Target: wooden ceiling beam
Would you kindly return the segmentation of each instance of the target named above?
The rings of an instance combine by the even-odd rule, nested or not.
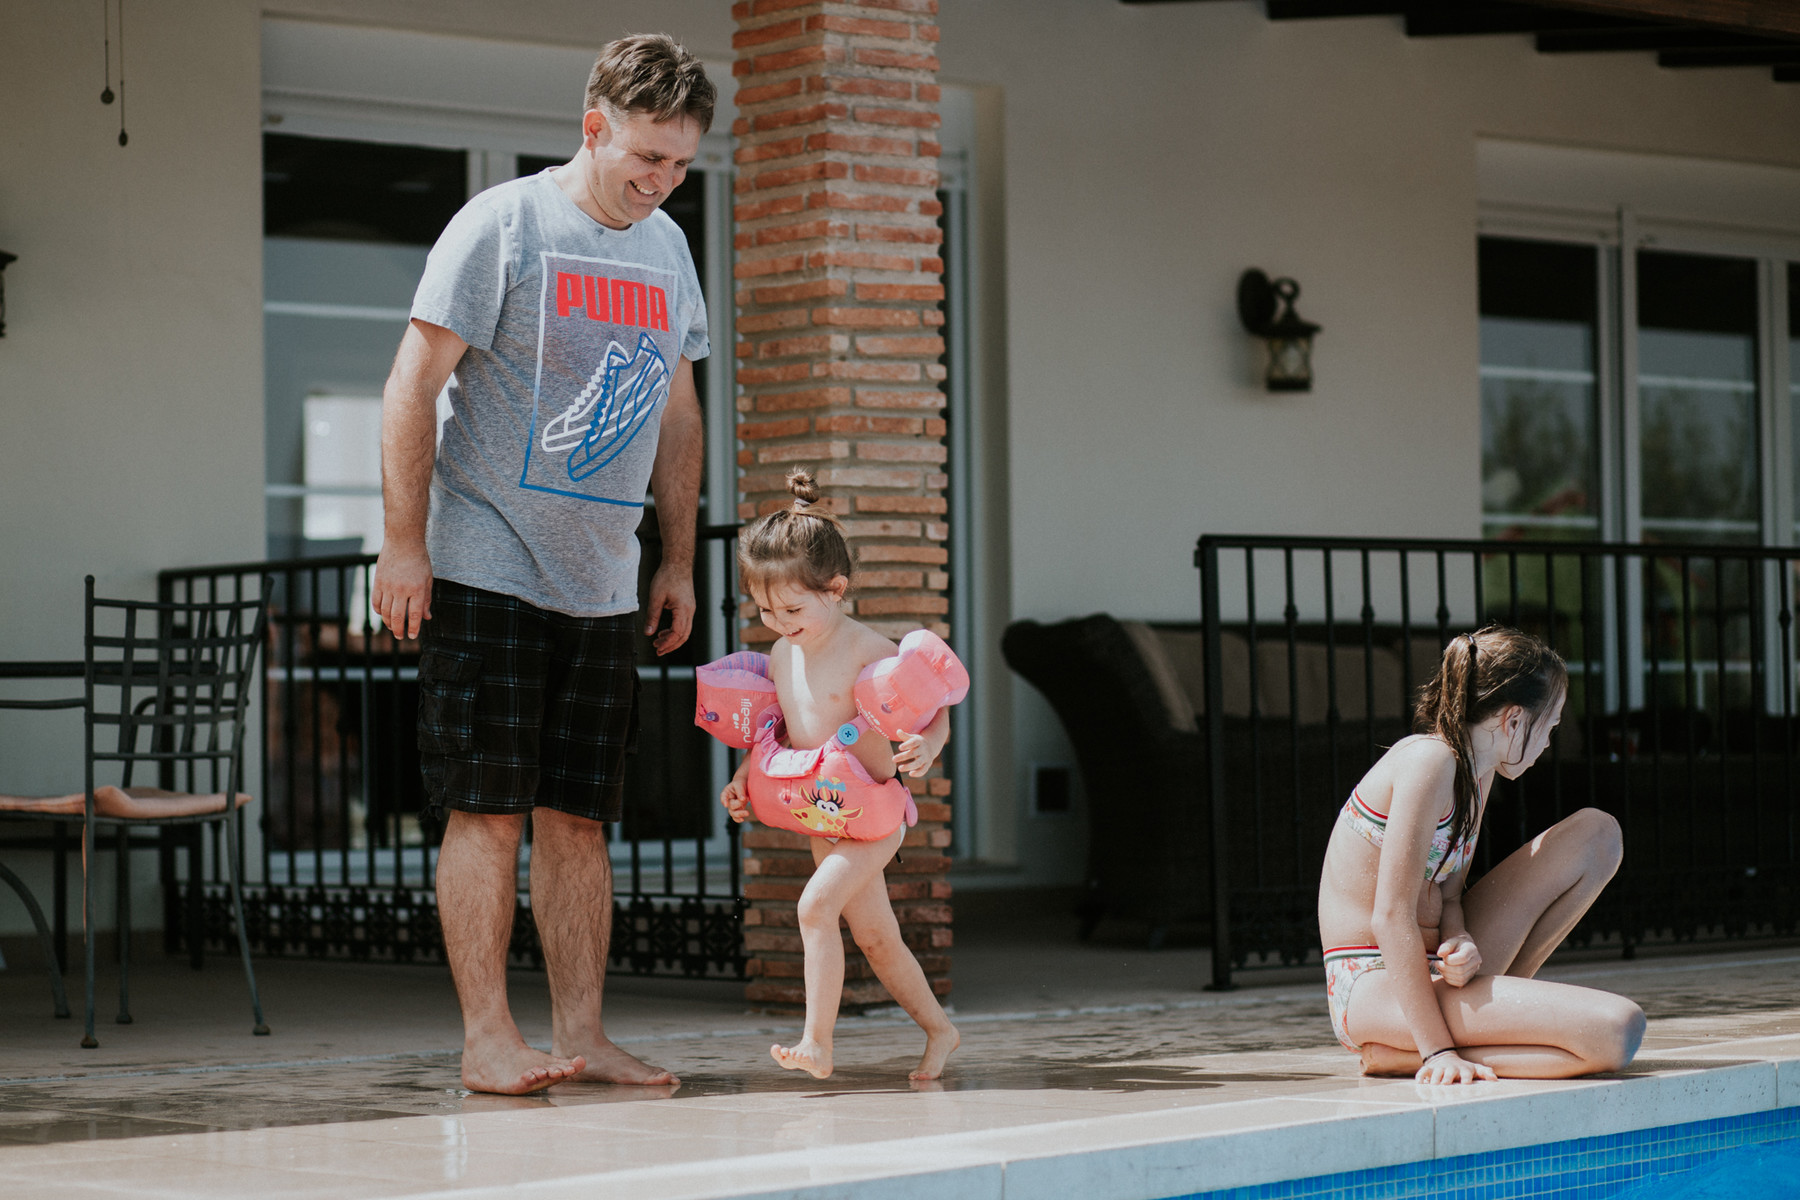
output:
[[[1651,22],[1674,22],[1775,37],[1800,38],[1800,5],[1790,0],[1536,0],[1547,6]]]
[[[1658,62],[1660,66],[1672,68],[1692,68],[1766,66],[1800,64],[1800,44],[1788,48],[1766,45],[1760,48],[1667,50],[1659,53]]]
[[[1406,13],[1411,5],[1395,0],[1266,0],[1266,12],[1268,20],[1277,21],[1343,17],[1398,16]]]
[[[1692,48],[1721,48],[1769,46],[1768,38],[1686,26],[1657,26],[1602,32],[1576,31],[1541,32],[1536,39],[1536,50],[1545,54],[1650,51]]]

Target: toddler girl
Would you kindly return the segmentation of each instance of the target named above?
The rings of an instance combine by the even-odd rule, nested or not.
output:
[[[779,635],[769,654],[769,667],[790,746],[823,746],[857,717],[853,689],[864,667],[896,654],[896,644],[846,615],[843,606],[853,569],[840,524],[822,505],[812,475],[798,468],[787,476],[793,505],[762,517],[740,533],[738,558],[741,577],[765,624]],[[797,914],[805,955],[806,1016],[802,1040],[790,1047],[771,1045],[771,1054],[780,1066],[824,1078],[832,1073],[832,1037],[844,978],[844,955],[838,921],[842,916],[880,982],[928,1036],[912,1080],[935,1080],[960,1039],[905,943],[889,901],[883,868],[894,856],[906,832],[903,825],[876,842],[820,835],[809,838],[816,868],[799,901]],[[892,780],[900,769],[919,777],[929,770],[948,738],[948,713],[941,707],[929,725],[893,746],[872,730],[854,738],[847,747],[874,781]],[[748,754],[720,798],[735,822],[748,819],[751,758]]]

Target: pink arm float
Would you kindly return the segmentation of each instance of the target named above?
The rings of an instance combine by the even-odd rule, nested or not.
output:
[[[970,684],[968,672],[941,638],[927,630],[915,630],[902,638],[898,654],[869,665],[860,674],[853,690],[861,724],[874,729],[894,743],[926,728],[940,708],[962,701]],[[696,669],[697,697],[696,724],[730,747],[747,750],[753,744],[769,709],[778,706],[767,655],[744,650]]]

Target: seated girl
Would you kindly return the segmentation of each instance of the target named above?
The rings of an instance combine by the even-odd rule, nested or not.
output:
[[[1632,1060],[1645,1033],[1645,1017],[1635,1003],[1611,993],[1533,978],[1617,870],[1623,850],[1616,819],[1597,809],[1582,809],[1537,836],[1465,888],[1483,812],[1496,775],[1515,780],[1541,756],[1562,713],[1567,690],[1567,668],[1555,653],[1532,636],[1491,626],[1452,640],[1417,703],[1414,728],[1425,731],[1397,742],[1364,776],[1342,809],[1327,848],[1320,888],[1319,915],[1331,1018],[1340,1043],[1360,1053],[1365,1074],[1414,1076],[1421,1083],[1453,1083],[1508,1078],[1562,1078],[1620,1069]]]
[[[815,871],[798,901],[797,917],[803,944],[806,1009],[803,1037],[794,1047],[771,1046],[776,1063],[823,1079],[833,1073],[832,1038],[846,966],[839,924],[841,916],[882,985],[928,1036],[912,1080],[935,1080],[960,1039],[903,938],[891,905],[883,870],[901,844],[912,805],[896,771],[923,776],[948,740],[949,721],[942,707],[922,728],[900,738],[898,750],[858,715],[855,690],[864,668],[896,655],[896,644],[845,614],[844,604],[853,568],[840,524],[822,504],[811,475],[800,469],[788,475],[794,505],[765,516],[743,530],[739,539],[739,573],[765,624],[779,635],[767,662],[789,747],[831,748],[831,758],[842,763],[796,785],[768,777],[775,747],[761,744],[782,730],[769,724],[720,797],[734,821],[745,821],[755,800],[760,814],[810,835]]]

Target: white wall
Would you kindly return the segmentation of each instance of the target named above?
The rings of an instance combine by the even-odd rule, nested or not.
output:
[[[1539,56],[1527,38],[1407,39],[1395,18],[1270,23],[1255,0],[1136,6],[1087,0],[945,0],[941,49],[944,81],[997,86],[1004,95],[1004,128],[1011,614],[1050,620],[1104,610],[1146,618],[1195,618],[1198,590],[1190,552],[1202,532],[1479,536],[1479,435],[1476,282],[1477,141],[1482,136],[1800,166],[1800,86],[1774,84],[1767,69],[1670,71],[1646,54]],[[1052,713],[1032,689],[1013,687],[1012,807],[993,795],[983,855],[1031,863],[1021,880],[1068,875],[1081,856],[1081,825],[1024,817],[1026,768],[1033,761],[1072,761]],[[1313,394],[1272,397],[1257,384],[1260,347],[1239,328],[1233,305],[1235,278],[1252,265],[1299,279],[1302,315],[1319,323]]]
[[[0,247],[20,256],[6,272],[7,330],[0,349],[0,659],[81,657],[83,574],[93,573],[101,594],[149,598],[159,567],[260,558],[262,543],[262,403],[257,11],[239,0],[193,0],[133,9],[126,50],[129,146],[117,145],[119,107],[101,105],[99,7],[52,0],[0,0],[0,114]],[[80,789],[80,716],[0,713],[0,789],[29,793]],[[0,930],[30,928],[10,894],[0,896]],[[48,873],[39,859],[24,865],[46,908]],[[155,919],[154,905],[139,902],[140,918]]]

